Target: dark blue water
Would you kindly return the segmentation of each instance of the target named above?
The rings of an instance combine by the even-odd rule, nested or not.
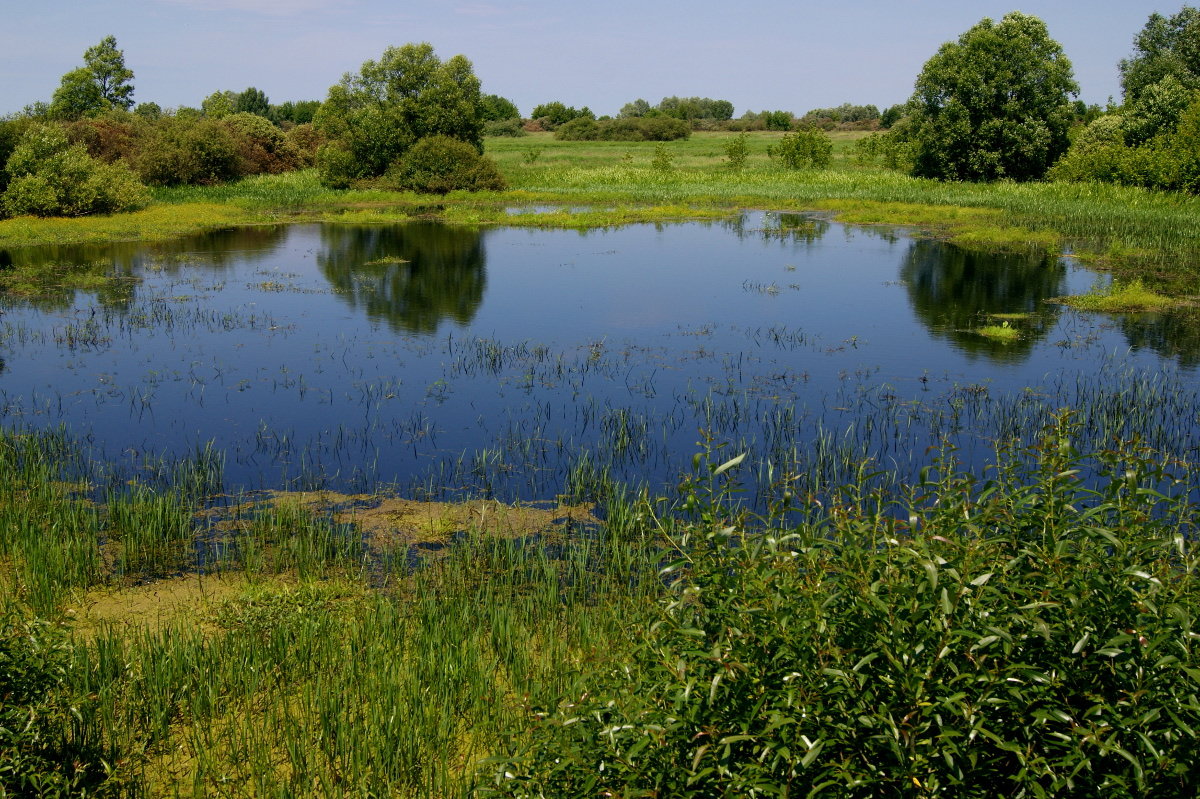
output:
[[[699,441],[750,453],[748,479],[785,470],[837,474],[833,459],[870,458],[882,467],[910,473],[926,460],[926,448],[948,439],[982,459],[999,436],[1033,434],[1059,405],[1084,407],[1089,435],[1144,435],[1178,452],[1195,447],[1198,339],[1190,326],[1168,316],[1108,317],[1076,313],[1045,300],[1089,288],[1098,278],[1067,260],[1029,255],[983,255],[895,232],[850,228],[798,215],[750,214],[731,222],[642,225],[592,232],[516,229],[467,230],[431,223],[370,227],[299,225],[236,230],[158,246],[12,252],[11,259],[95,264],[120,279],[100,291],[63,290],[33,299],[6,297],[0,307],[0,422],[11,427],[68,426],[105,458],[131,465],[210,447],[224,454],[229,485],[367,487],[383,482],[424,497],[482,493],[508,498],[547,499],[580,482],[580,460],[621,479],[666,485],[688,468]],[[1017,341],[998,341],[978,333],[988,324],[1017,328]]]

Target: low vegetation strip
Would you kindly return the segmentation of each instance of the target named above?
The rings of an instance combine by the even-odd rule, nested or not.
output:
[[[1123,278],[1141,277],[1166,295],[1187,296],[1194,292],[1194,268],[1200,245],[1193,221],[1200,213],[1200,199],[1120,186],[1092,184],[948,184],[881,171],[840,168],[792,172],[761,164],[730,172],[714,156],[709,167],[658,169],[648,165],[654,151],[645,145],[628,165],[619,152],[585,143],[561,143],[557,146],[580,147],[581,166],[518,166],[519,148],[495,153],[513,188],[499,192],[455,192],[432,201],[428,195],[373,189],[338,191],[322,187],[313,170],[252,178],[220,186],[158,189],[150,208],[130,214],[72,219],[19,218],[0,221],[0,247],[166,238],[233,225],[312,220],[394,222],[421,216],[474,225],[600,226],[710,216],[745,208],[830,211],[848,223],[902,225],[930,231],[973,249],[1061,251],[1066,246],[1075,255],[1117,271]],[[560,206],[544,213],[513,213],[513,208]]]

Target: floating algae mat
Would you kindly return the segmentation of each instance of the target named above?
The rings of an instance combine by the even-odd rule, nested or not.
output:
[[[1098,278],[1066,258],[973,252],[896,230],[844,227],[810,215],[751,213],[727,221],[636,225],[607,230],[467,229],[426,222],[387,226],[303,225],[238,229],[160,245],[10,251],[11,270],[39,276],[0,295],[0,423],[9,429],[67,429],[96,460],[148,481],[201,452],[220,465],[222,491],[331,491],[440,502],[486,499],[587,505],[621,482],[669,491],[704,446],[749,455],[738,475],[758,502],[765,486],[785,484],[799,495],[819,498],[863,470],[910,479],[929,461],[929,448],[951,444],[962,459],[984,461],[1000,439],[1033,437],[1060,406],[1076,408],[1089,441],[1135,437],[1183,456],[1194,450],[1200,337],[1193,322],[1166,314],[1106,315],[1077,312],[1047,300],[1087,290]],[[414,511],[379,505],[330,512],[391,519],[390,534],[425,541]],[[427,524],[431,541],[466,524],[448,511]]]

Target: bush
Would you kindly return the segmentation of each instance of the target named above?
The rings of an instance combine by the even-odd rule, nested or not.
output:
[[[600,138],[600,123],[593,119],[585,117],[579,117],[559,125],[555,131],[555,138],[559,140],[572,141],[592,141]]]
[[[557,100],[539,105],[532,110],[531,117],[536,120],[547,130],[554,130],[559,126],[575,119],[583,118],[595,120],[595,114],[586,106],[579,109],[569,107]]]
[[[1196,146],[1200,131],[1200,98],[1197,98],[1179,117],[1169,130],[1140,145],[1129,144],[1127,118],[1113,114],[1099,118],[1080,133],[1066,155],[1050,170],[1050,179],[1066,181],[1099,181],[1159,189],[1200,193],[1200,153]]]
[[[316,131],[312,124],[302,123],[293,126],[286,131],[285,138],[289,146],[295,154],[297,159],[297,167],[304,168],[313,166],[316,161],[316,155],[323,141],[323,137]]]
[[[914,487],[911,504],[895,513],[852,491],[821,521],[785,528],[786,495],[777,516],[750,528],[722,485],[722,467],[711,465],[683,485],[686,521],[657,530],[671,542],[678,559],[662,571],[671,588],[650,620],[636,633],[636,653],[619,667],[592,680],[585,693],[529,715],[530,733],[493,776],[493,796],[1009,797],[1196,796],[1200,788],[1195,762],[1199,721],[1195,609],[1200,595],[1186,486],[1176,498],[1157,493],[1173,479],[1160,458],[1132,448],[1104,455],[1095,489],[1079,481],[1070,423],[1060,420],[1031,451],[1003,453],[985,485],[947,460],[933,465],[939,478]]]
[[[509,119],[485,121],[483,129],[483,134],[487,137],[517,137],[526,136],[527,132],[524,127],[523,122],[520,118],[511,118]]]
[[[596,140],[613,141],[670,141],[689,138],[692,131],[691,126],[686,121],[664,116],[650,117],[622,117],[597,121],[587,118],[578,118],[559,126],[555,133],[555,138],[561,140],[584,141]]]
[[[854,146],[854,158],[856,163],[860,165],[874,164],[890,169],[910,171],[912,167],[912,147],[906,136],[907,130],[906,124],[902,121],[886,132],[874,133],[856,142]]]
[[[149,200],[149,193],[126,167],[120,164],[106,164],[89,156],[82,145],[71,145],[62,127],[41,124],[26,131],[5,166],[10,182],[0,198],[0,204],[7,215],[75,216],[133,210],[144,206]]]
[[[236,179],[244,175],[245,162],[234,134],[229,127],[214,118],[164,117],[155,123],[148,123],[140,130],[136,150],[132,157],[133,166],[144,182],[150,185],[176,185],[213,184]]]
[[[736,136],[729,139],[724,143],[724,150],[729,167],[735,171],[743,168],[747,159],[749,150],[748,145],[748,138],[744,132]]]
[[[358,180],[383,176],[418,140],[436,135],[449,136],[465,141],[482,153],[482,128],[479,81],[470,62],[459,54],[442,63],[428,43],[386,48],[380,61],[367,60],[358,74],[346,74],[340,84],[331,87],[313,122],[317,129],[330,143],[316,154],[322,182],[329,186],[344,186]]]
[[[136,132],[136,125],[133,117],[125,113],[83,119],[64,125],[68,138],[72,143],[82,144],[90,155],[107,163],[113,163],[128,156],[133,151]]]
[[[4,191],[8,183],[8,175],[5,167],[9,158],[18,145],[26,130],[34,123],[27,117],[18,117],[7,119],[0,119],[0,194]]]
[[[101,754],[73,741],[70,734],[73,703],[66,697],[66,678],[71,656],[71,647],[61,632],[45,623],[24,621],[5,611],[0,618],[0,796],[29,797],[108,795],[113,785],[103,785],[109,776]]]
[[[504,189],[506,184],[492,160],[482,155],[470,144],[447,136],[425,137],[412,146],[385,175],[385,182],[393,187],[425,193],[443,194],[457,190],[475,191]]]
[[[830,164],[832,155],[832,140],[821,131],[812,129],[804,129],[783,135],[776,146],[769,148],[768,152],[773,156],[777,156],[784,167],[789,169],[826,168]]]
[[[226,117],[221,121],[233,134],[241,162],[238,169],[241,176],[260,174],[277,174],[297,168],[301,155],[294,149],[283,132],[274,124],[263,116],[248,112],[239,112]]]

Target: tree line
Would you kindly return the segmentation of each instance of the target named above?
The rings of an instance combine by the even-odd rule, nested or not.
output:
[[[1014,11],[997,22],[987,18],[942,47],[924,64],[908,102],[887,109],[849,104],[794,115],[786,111],[747,112],[735,120],[731,101],[702,97],[664,97],[656,106],[638,98],[611,118],[555,101],[538,105],[525,121],[512,101],[483,93],[470,61],[458,54],[442,62],[428,43],[390,47],[330,88],[326,99],[273,104],[259,88],[213,92],[198,107],[164,110],[155,103],[133,104],[133,75],[112,35],[85,51],[83,65],[66,73],[50,99],[0,122],[0,214],[80,215],[135,208],[149,201],[147,187],[220,182],[314,166],[327,187],[368,183],[383,188],[436,192],[502,188],[504,180],[482,149],[484,135],[520,135],[529,127],[553,130],[562,139],[670,140],[687,137],[695,129],[807,131],[852,127],[884,130],[860,143],[858,158],[907,171],[916,176],[947,180],[1038,180],[1103,181],[1173,190],[1200,192],[1200,11],[1186,5],[1175,15],[1153,14],[1135,38],[1133,54],[1119,63],[1124,100],[1103,110],[1080,103],[1071,64],[1040,18]],[[823,146],[805,136],[783,142],[785,151],[803,142],[806,163],[823,163]]]

